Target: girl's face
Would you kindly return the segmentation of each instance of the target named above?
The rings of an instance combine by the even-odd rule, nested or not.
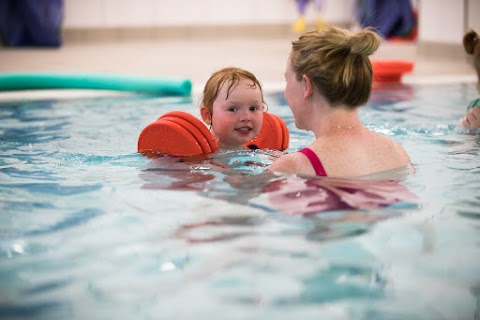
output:
[[[230,83],[224,83],[216,99],[213,104],[213,115],[208,112],[202,111],[202,115],[203,119],[206,123],[211,125],[212,133],[218,138],[219,149],[245,149],[245,144],[257,136],[262,127],[263,121],[263,105],[262,92],[258,86],[253,87],[251,81],[243,78],[231,91],[227,99],[227,91]]]

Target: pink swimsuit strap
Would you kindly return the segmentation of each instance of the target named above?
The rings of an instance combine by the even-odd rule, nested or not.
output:
[[[314,151],[308,148],[305,148],[298,151],[299,152],[305,155],[309,160],[317,175],[320,176],[327,176],[327,175],[322,164],[320,160]]]

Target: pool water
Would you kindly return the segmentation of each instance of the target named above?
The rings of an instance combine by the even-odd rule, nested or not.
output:
[[[469,102],[477,96],[474,82],[430,85],[394,85],[377,88],[360,117],[368,127],[401,143],[410,154],[415,170],[402,177],[389,180],[346,181],[342,179],[263,175],[270,158],[262,152],[227,152],[206,158],[146,158],[136,153],[137,136],[144,127],[168,111],[181,110],[199,116],[195,98],[163,98],[133,95],[68,99],[0,102],[0,319],[282,319],[480,319],[480,133],[456,127]],[[311,141],[314,135],[295,129],[292,115],[281,93],[267,93],[266,98],[270,112],[280,115],[286,122],[291,136],[289,152],[296,151]],[[324,202],[332,194],[350,199],[349,205]],[[374,189],[378,197],[373,200],[362,195]],[[224,164],[221,171],[211,163]]]

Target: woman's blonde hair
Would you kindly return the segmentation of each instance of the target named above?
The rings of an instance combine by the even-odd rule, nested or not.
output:
[[[228,84],[227,94],[226,98],[228,99],[228,97],[231,92],[238,84],[242,79],[246,79],[252,81],[251,87],[254,88],[259,87],[262,97],[262,103],[265,104],[263,94],[262,86],[253,73],[243,69],[235,67],[228,67],[219,70],[213,73],[205,85],[202,98],[199,106],[204,106],[213,114],[213,104],[219,93],[224,84]]]
[[[297,80],[301,80],[304,74],[310,77],[316,87],[332,106],[344,105],[352,109],[367,103],[371,92],[372,80],[373,73],[371,64],[368,56],[375,52],[379,46],[382,38],[371,29],[365,28],[355,34],[345,29],[333,26],[326,26],[324,28],[306,33],[297,40],[292,42],[292,53],[290,57],[293,69],[296,75]]]

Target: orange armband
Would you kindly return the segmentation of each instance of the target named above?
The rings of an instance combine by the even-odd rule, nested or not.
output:
[[[205,125],[197,118],[190,114],[180,111],[173,111],[165,114],[142,130],[138,140],[138,152],[144,155],[149,156],[169,155],[176,156],[192,156],[212,153],[218,150],[218,144],[215,138]],[[289,142],[289,134],[288,129],[285,123],[280,117],[265,112],[262,128],[259,134],[246,145],[246,147],[254,145],[260,149],[273,149],[283,151],[288,148]]]

